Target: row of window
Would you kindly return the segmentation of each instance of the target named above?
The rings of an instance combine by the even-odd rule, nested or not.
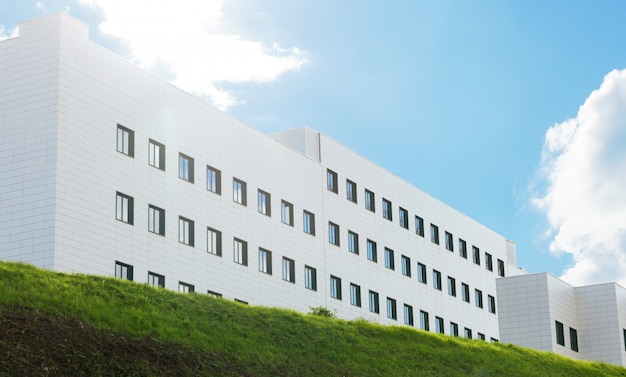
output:
[[[564,328],[563,323],[559,322],[560,321],[555,321],[556,335],[556,343],[562,346],[565,346],[565,339]],[[570,347],[572,351],[578,352],[578,345],[577,330],[571,327],[569,328],[570,342]]]
[[[338,178],[337,173],[327,168],[327,189],[333,193],[338,194]],[[348,200],[357,204],[357,187],[356,183],[346,178],[346,195]],[[386,198],[382,198],[382,215],[386,219],[393,222],[393,209],[392,202]],[[371,212],[375,212],[375,194],[368,189],[364,189],[365,204],[365,208]],[[400,206],[398,210],[399,216],[399,224],[402,228],[409,229],[409,212]],[[430,237],[432,242],[438,245],[440,244],[440,234],[438,225],[430,223]],[[415,230],[417,235],[424,237],[424,221],[422,217],[415,215]],[[444,236],[446,249],[454,253],[454,238],[452,233],[445,231]],[[459,255],[467,260],[467,244],[465,240],[459,238]],[[472,259],[475,264],[481,265],[480,250],[477,246],[472,246]],[[485,266],[487,270],[493,271],[493,259],[491,254],[485,252]],[[498,276],[505,277],[505,272],[504,261],[497,259]]]

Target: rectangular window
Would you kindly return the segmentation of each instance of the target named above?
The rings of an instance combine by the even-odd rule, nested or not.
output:
[[[424,237],[424,221],[421,217],[416,215],[415,218],[415,224],[416,234],[419,236]]]
[[[192,183],[194,182],[194,159],[182,153],[179,153],[179,178]]]
[[[244,206],[247,206],[247,184],[243,181],[233,177],[233,201]]]
[[[441,274],[439,271],[435,270],[433,270],[433,287],[436,289],[441,291],[442,289],[441,278]]]
[[[450,322],[450,336],[457,337],[458,337],[458,324],[454,323],[455,322]]]
[[[480,252],[478,247],[472,246],[473,262],[474,264],[479,265],[480,265]]]
[[[348,200],[354,203],[357,203],[357,184],[347,179],[346,183],[346,195]]]
[[[248,303],[249,302],[245,301],[235,298],[234,301],[241,304],[246,305],[248,305]]]
[[[405,325],[414,326],[413,311],[413,307],[409,305],[405,304],[404,305],[404,323]]]
[[[149,165],[161,170],[165,171],[165,146],[151,139],[149,141]]]
[[[368,239],[367,242],[367,259],[376,263],[377,261],[377,246],[376,242],[373,241]]]
[[[207,294],[211,296],[221,298],[222,296],[222,294],[211,290],[207,290]]]
[[[266,274],[271,275],[272,275],[272,256],[271,251],[260,248],[259,249],[259,271]]]
[[[472,339],[472,330],[468,328],[464,328],[464,337],[467,339]]]
[[[259,189],[258,192],[258,212],[267,216],[271,216],[271,195],[268,193],[264,191]]]
[[[439,334],[444,334],[444,322],[443,318],[439,317],[436,317],[435,320],[435,326],[436,324],[435,332]]]
[[[429,313],[424,311],[420,311],[420,329],[425,331],[429,331]]]
[[[216,194],[221,195],[221,171],[211,166],[207,165],[207,190]]]
[[[485,335],[481,333],[477,333],[477,338],[480,340],[484,341],[486,340],[486,336]]]
[[[496,314],[496,306],[495,297],[490,295],[488,295],[488,309],[489,313]]]
[[[483,307],[483,300],[482,291],[477,289],[475,289],[475,306],[482,309]]]
[[[115,277],[118,278],[132,281],[133,279],[133,266],[117,261],[115,263]]]
[[[401,263],[402,273],[404,276],[411,277],[411,263],[410,258],[404,255],[402,255],[401,258]]]
[[[445,245],[446,249],[452,252],[454,251],[453,248],[453,235],[450,233],[446,231],[444,234],[445,238]]]
[[[331,275],[330,280],[330,296],[335,299],[340,300],[342,299],[341,288],[341,279],[337,277]]]
[[[430,227],[431,238],[431,242],[436,243],[434,244],[439,244],[439,230],[437,225],[431,224]]]
[[[580,351],[579,350],[578,347],[577,330],[572,328],[569,329],[570,333],[570,345],[572,350],[576,352]]]
[[[469,303],[470,301],[470,292],[469,285],[462,283],[462,300],[465,302]]]
[[[379,294],[376,292],[370,290],[369,293],[369,308],[370,312],[378,314],[380,310],[379,309]]]
[[[467,245],[465,240],[459,239],[459,248],[460,256],[463,258],[467,259]]]
[[[349,252],[356,254],[359,254],[359,243],[358,234],[355,233],[351,231],[348,231],[348,248]]]
[[[365,208],[371,212],[375,212],[375,194],[369,190],[365,189]]]
[[[427,284],[427,269],[425,265],[421,263],[418,263],[418,271],[417,269],[418,276],[418,280],[420,283]]]
[[[392,204],[390,201],[383,198],[382,202],[382,206],[383,216],[384,218],[390,221],[392,221]]]
[[[386,248],[384,249],[385,261],[385,267],[389,269],[393,270],[395,269],[394,256],[394,251],[390,249]]]
[[[329,243],[334,245],[336,246],[340,246],[340,233],[339,235],[340,230],[338,225],[331,222],[329,222],[328,233],[329,231]]]
[[[133,225],[134,199],[127,195],[117,192],[116,195],[116,219],[118,220]]]
[[[563,346],[565,345],[564,332],[564,327],[562,323],[558,321],[555,321],[556,335],[556,341],[559,345]]]
[[[291,283],[295,283],[295,264],[294,260],[284,257],[283,258],[282,264],[283,270],[283,280]]]
[[[222,235],[220,231],[207,227],[207,252],[218,256],[222,256]]]
[[[623,329],[624,344],[624,348],[626,352],[626,329]]]
[[[126,155],[130,157],[134,157],[134,131],[127,128],[118,124],[117,129],[117,151]]]
[[[162,275],[152,272],[148,272],[148,284],[152,286],[159,287],[165,287],[165,277]]]
[[[497,260],[498,268],[498,275],[501,277],[505,277],[505,270],[504,261],[503,261],[499,259]]]
[[[338,193],[337,174],[331,170],[329,168],[327,171],[327,188],[328,190],[333,192],[336,194]]]
[[[401,227],[407,229],[409,228],[409,218],[408,211],[400,207],[399,210],[399,222]]]
[[[293,226],[293,205],[290,203],[283,200],[282,202],[281,200],[281,219],[282,223],[292,226]]]
[[[390,319],[397,320],[397,315],[396,300],[391,298],[387,297],[387,317]]]
[[[150,232],[163,236],[165,235],[165,210],[149,204],[149,219],[148,224]]]
[[[311,235],[315,235],[315,218],[314,214],[305,210],[303,212],[303,228],[304,232]]]
[[[190,246],[194,246],[194,221],[190,220],[183,217],[179,217],[179,242]]]
[[[190,293],[195,291],[195,286],[181,281],[179,281],[179,284],[178,289],[179,293]]]
[[[493,271],[492,258],[491,254],[487,253],[485,253],[485,265],[487,270],[492,271]]]
[[[350,286],[350,304],[354,306],[361,307],[361,289],[358,285],[351,283]]]
[[[312,267],[308,266],[305,266],[305,288],[310,290],[317,291],[317,284],[316,269]]]
[[[448,284],[448,293],[451,297],[452,296],[456,297],[456,282],[454,278],[449,276],[448,276],[447,280]]]
[[[235,263],[240,264],[244,266],[248,266],[248,255],[247,242],[237,238],[234,238],[233,243],[233,259]]]

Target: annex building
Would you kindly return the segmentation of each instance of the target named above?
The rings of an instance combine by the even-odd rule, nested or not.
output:
[[[114,276],[179,291],[209,294],[255,305],[286,307],[305,312],[320,305],[336,311],[339,317],[349,319],[362,317],[384,324],[405,325],[445,334],[479,339],[517,341],[509,329],[502,330],[502,313],[507,313],[506,326],[513,326],[516,299],[507,285],[519,283],[515,244],[324,135],[304,127],[267,136],[144,71],[89,40],[88,26],[62,12],[19,24],[19,36],[0,42],[0,260],[21,261],[56,271]],[[583,321],[578,322],[580,344],[583,348]],[[626,328],[622,315],[616,328]]]

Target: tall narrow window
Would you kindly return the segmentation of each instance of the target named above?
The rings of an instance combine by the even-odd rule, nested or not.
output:
[[[414,326],[413,311],[413,307],[409,305],[405,304],[404,305],[404,323],[405,325]]]
[[[468,328],[464,328],[464,337],[467,339],[472,339],[472,330]]]
[[[190,220],[183,217],[179,217],[179,242],[190,246],[194,246],[194,221]]]
[[[159,287],[165,287],[165,277],[162,275],[152,272],[148,272],[148,284],[152,286]]]
[[[149,141],[149,165],[161,170],[165,170],[165,146],[151,139]]]
[[[453,235],[450,233],[446,231],[444,234],[445,238],[445,245],[446,249],[453,252],[454,251],[453,246]]]
[[[349,252],[359,255],[359,243],[358,234],[351,231],[348,231],[348,248]]]
[[[572,350],[576,352],[579,352],[578,347],[577,330],[570,327],[569,331],[570,333],[570,345]]]
[[[134,131],[127,128],[118,124],[117,129],[117,151],[126,155],[130,157],[134,157]]]
[[[223,297],[223,295],[222,294],[211,290],[207,290],[207,294],[214,297],[219,298]]]
[[[431,224],[430,226],[431,238],[431,242],[436,243],[434,244],[439,244],[439,230],[437,225]]]
[[[268,193],[264,191],[259,189],[258,192],[258,212],[267,216],[271,216],[271,195]]]
[[[248,247],[247,242],[237,238],[234,238],[233,245],[233,258],[235,263],[240,264],[246,266],[248,265]]]
[[[418,272],[417,270],[418,276],[418,280],[420,283],[427,284],[427,269],[425,265],[421,263],[418,263]]]
[[[195,286],[181,281],[179,281],[179,293],[190,293],[195,291]]]
[[[331,170],[329,168],[327,171],[327,188],[328,190],[333,192],[336,194],[338,193],[337,174]]]
[[[497,260],[498,268],[498,275],[501,277],[505,277],[505,270],[504,261],[503,261],[499,259]]]
[[[165,235],[165,210],[149,204],[149,219],[148,223],[149,231],[156,234],[163,236]]]
[[[493,271],[493,265],[492,258],[491,254],[487,253],[485,253],[485,265],[487,270],[492,271]]]
[[[314,214],[305,210],[303,212],[303,228],[304,232],[311,235],[315,235],[315,218]]]
[[[180,178],[191,183],[195,182],[194,181],[194,159],[182,153],[179,153],[179,178]]]
[[[496,306],[495,297],[490,295],[488,295],[488,309],[489,313],[496,314]]]
[[[470,301],[470,292],[469,285],[462,283],[462,301],[469,303]]]
[[[480,265],[480,251],[478,247],[472,246],[472,249],[473,263],[477,265]]]
[[[336,246],[340,246],[340,240],[339,227],[338,225],[331,222],[329,222],[328,233],[329,231],[329,243],[334,245]]]
[[[402,255],[401,258],[401,263],[402,273],[404,276],[411,277],[411,263],[410,258],[404,255]]]
[[[439,334],[444,334],[444,322],[443,318],[439,317],[436,317],[435,320],[435,332]]]
[[[370,290],[369,293],[369,310],[370,312],[378,314],[380,312],[379,305],[379,294],[376,292]]]
[[[391,298],[387,297],[387,317],[390,319],[397,320],[397,313],[396,300]]]
[[[283,200],[282,202],[281,200],[281,219],[282,223],[292,226],[293,226],[293,205],[290,203]]]
[[[477,289],[475,289],[475,306],[482,309],[483,307],[483,298],[482,291]]]
[[[376,263],[377,261],[377,246],[376,242],[373,241],[368,239],[367,242],[367,259]]]
[[[295,283],[295,264],[294,260],[284,257],[283,258],[282,264],[283,270],[283,280],[291,283]]]
[[[350,285],[350,304],[354,306],[361,307],[361,290],[360,286],[352,283]]]
[[[221,195],[221,171],[211,166],[207,165],[207,190],[216,194]]]
[[[450,336],[457,337],[458,337],[458,324],[454,323],[455,322],[450,322]]]
[[[347,179],[346,183],[346,195],[348,200],[354,203],[357,203],[357,184]]]
[[[259,271],[269,275],[272,275],[272,258],[271,251],[260,248],[259,249]]]
[[[384,248],[385,260],[385,267],[389,269],[394,270],[395,268],[394,255],[394,251],[388,248]]]
[[[562,323],[558,321],[555,321],[556,337],[556,341],[559,345],[563,346],[565,345],[564,332],[564,327]]]
[[[416,215],[415,218],[415,224],[416,234],[419,236],[424,237],[424,221],[421,217]]]
[[[451,296],[456,297],[456,280],[452,277],[448,276],[447,280],[448,284],[448,294]]]
[[[222,256],[222,234],[220,231],[207,227],[207,252],[218,256]]]
[[[305,288],[310,290],[317,291],[317,282],[316,269],[312,267],[308,266],[305,266]]]
[[[486,340],[486,336],[482,333],[478,332],[480,333],[477,333],[477,338],[480,340],[484,341]]]
[[[118,220],[133,225],[133,217],[134,199],[127,195],[117,192],[116,195],[116,219]]]
[[[459,248],[460,256],[463,258],[467,259],[467,245],[465,240],[459,239]]]
[[[330,280],[330,296],[335,299],[340,300],[342,299],[341,288],[341,279],[337,277],[331,275]]]
[[[375,194],[369,190],[365,189],[365,208],[371,212],[375,212]]]
[[[233,178],[233,201],[244,206],[248,205],[247,204],[247,187],[246,182],[243,181],[236,178]]]
[[[420,311],[420,329],[425,331],[429,331],[429,316],[428,312],[422,311]]]
[[[435,270],[433,270],[433,287],[436,289],[441,291],[442,289],[441,278],[441,274],[439,271]]]
[[[133,266],[117,261],[115,263],[115,277],[118,278],[132,281],[133,279]]]
[[[392,205],[391,201],[388,200],[383,198],[382,205],[383,217],[388,220],[391,221],[392,221]]]
[[[408,212],[407,210],[400,207],[399,210],[399,222],[401,227],[407,229],[409,228],[409,217]]]

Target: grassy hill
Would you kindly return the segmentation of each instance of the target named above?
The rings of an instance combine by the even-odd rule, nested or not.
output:
[[[392,327],[373,324],[363,320],[347,321],[297,313],[289,310],[247,306],[226,300],[198,294],[180,294],[135,283],[103,277],[54,273],[22,264],[0,262],[0,376],[140,376],[472,376],[626,376],[626,369],[600,363],[580,362],[548,353],[534,351],[514,346],[442,336],[405,327]]]

